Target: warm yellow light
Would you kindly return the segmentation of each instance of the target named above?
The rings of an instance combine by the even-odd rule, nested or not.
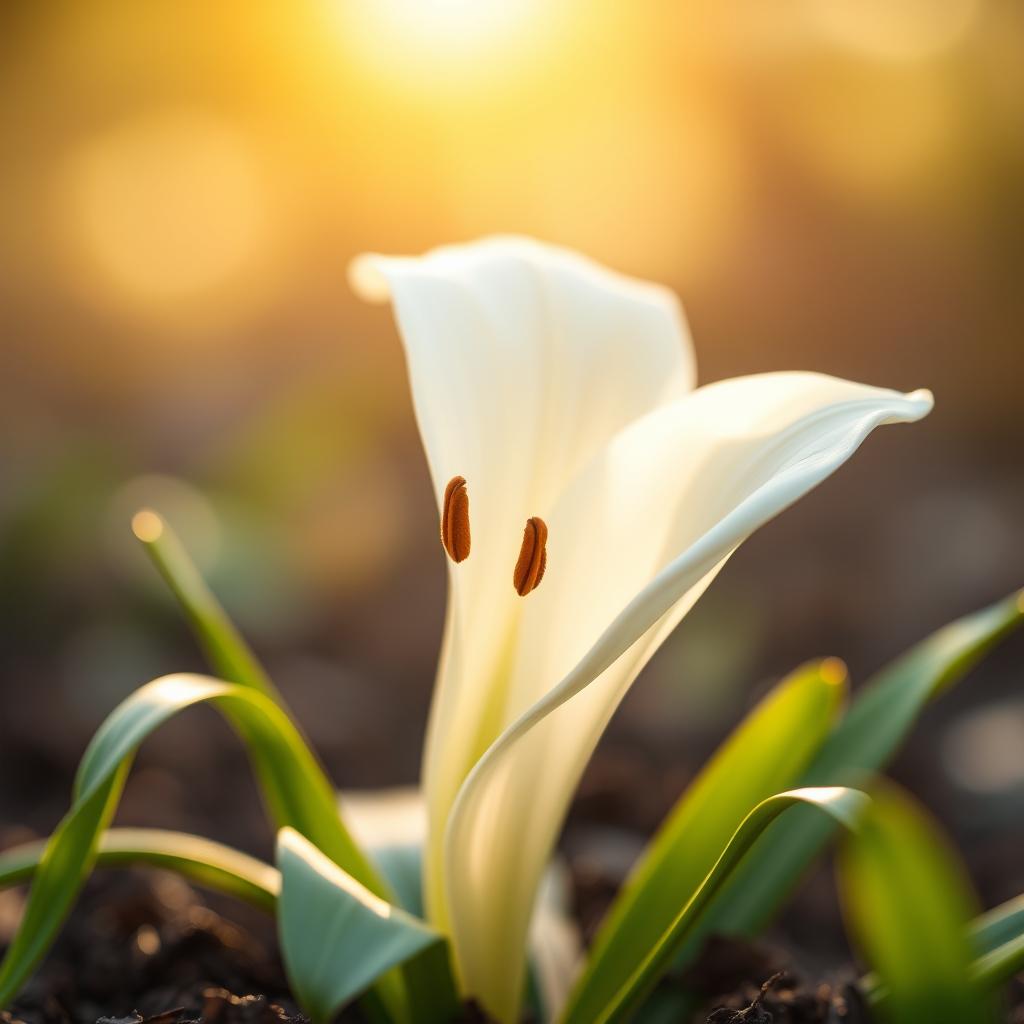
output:
[[[491,77],[522,63],[557,19],[559,0],[420,0],[332,0],[340,16],[343,40],[355,59],[394,84],[413,84],[421,89],[466,88],[467,78]]]
[[[213,300],[222,301],[224,290],[251,278],[269,249],[268,202],[258,162],[243,135],[228,123],[204,112],[178,109],[149,112],[107,127],[82,143],[68,158],[60,182],[58,213],[84,288],[97,298],[160,315],[181,312]]]
[[[374,0],[361,5],[369,19],[376,22],[378,29],[387,32],[394,41],[418,50],[441,47],[450,52],[471,50],[480,44],[499,39],[510,29],[515,29],[533,5],[533,0]]]
[[[159,515],[150,509],[142,509],[133,516],[131,523],[133,533],[142,543],[154,543],[162,536],[164,528],[163,522]]]
[[[812,0],[808,9],[823,31],[841,45],[870,57],[895,60],[913,60],[936,56],[951,48],[967,33],[978,14],[980,0]]]

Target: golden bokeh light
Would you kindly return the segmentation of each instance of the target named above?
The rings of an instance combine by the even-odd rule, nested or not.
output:
[[[869,57],[893,60],[914,60],[934,57],[955,46],[970,29],[979,12],[979,0],[810,0],[806,9],[822,32],[838,44]]]
[[[180,314],[215,299],[222,300],[224,291],[243,282],[250,283],[266,257],[271,237],[268,196],[259,163],[243,135],[230,124],[202,111],[175,109],[144,113],[105,129],[80,144],[67,160],[59,180],[58,209],[61,227],[85,289],[115,305],[156,315]]]
[[[949,81],[928,65],[885,65],[886,73],[864,79],[850,61],[839,61],[816,68],[816,89],[802,89],[797,73],[784,91],[788,104],[785,117],[775,122],[779,138],[784,138],[821,180],[826,180],[847,196],[876,201],[897,201],[907,209],[941,205],[959,185],[968,151],[962,144],[964,130]]]

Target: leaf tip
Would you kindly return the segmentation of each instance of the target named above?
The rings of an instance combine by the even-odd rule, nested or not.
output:
[[[840,686],[846,684],[848,677],[848,670],[845,662],[836,657],[829,657],[822,660],[818,668],[819,675],[824,682],[832,686]]]
[[[165,526],[164,521],[160,515],[150,508],[143,508],[135,513],[131,521],[131,530],[138,540],[145,544],[152,544],[158,541],[164,532]]]

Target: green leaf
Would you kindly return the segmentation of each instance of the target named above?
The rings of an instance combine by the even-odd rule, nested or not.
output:
[[[993,987],[1010,978],[1024,966],[1024,893],[982,914],[971,922],[968,932],[968,939],[975,958],[970,972],[983,987]],[[860,980],[859,988],[872,1001],[881,1000],[884,991],[878,976],[870,973]]]
[[[642,1003],[671,963],[681,946],[690,936],[710,902],[756,840],[770,824],[784,812],[800,805],[808,805],[850,829],[856,828],[858,819],[870,801],[862,792],[841,787],[798,789],[772,796],[758,804],[743,820],[704,880],[627,981],[603,1007],[599,1007],[593,1016],[578,1015],[573,1018],[579,1024],[595,1022],[602,1024],[625,1021]]]
[[[103,785],[83,798],[61,822],[47,843],[42,855],[20,925],[0,965],[0,1007],[9,1005],[32,970],[47,952],[76,895],[95,860],[100,834],[109,823],[117,804],[128,768],[125,763]]]
[[[881,996],[875,1009],[880,1018],[894,1024],[980,1024],[994,1019],[991,1005],[971,979],[969,968],[972,952],[967,929],[974,899],[958,859],[936,827],[908,797],[888,785],[873,791],[873,800],[855,835],[840,847],[838,872],[845,916],[849,930],[879,979]]]
[[[980,915],[971,924],[969,933],[972,947],[977,955],[981,956],[993,951],[1003,944],[1014,941],[1024,934],[1024,894],[1021,894]]]
[[[269,698],[254,689],[201,676],[175,675],[152,681],[124,701],[101,726],[90,745],[78,770],[72,807],[45,846],[20,927],[0,967],[0,1006],[9,1003],[37,962],[44,956],[96,859],[100,838],[115,810],[135,749],[150,733],[174,714],[197,703],[211,702],[226,715],[244,739],[263,785],[265,797],[277,827],[294,826],[364,885],[381,895],[389,895],[387,887],[350,837],[341,820],[334,791],[288,716]],[[397,1007],[402,993],[391,993]]]
[[[213,703],[240,733],[259,776],[265,800],[277,827],[290,825],[311,839],[319,848],[363,884],[385,898],[391,895],[386,883],[352,839],[342,822],[334,789],[288,715],[269,698],[249,688],[204,676],[181,674],[162,677],[141,688],[121,703],[99,728],[82,759],[75,781],[75,804],[104,783],[150,733],[172,717],[194,704]]]
[[[1011,979],[1024,968],[1024,931],[986,953],[972,963],[970,975],[975,984],[983,991],[989,991]]]
[[[883,767],[898,749],[928,702],[964,676],[988,651],[1024,621],[1024,592],[1019,592],[987,608],[949,624],[880,672],[868,683],[800,780],[801,786],[859,785]],[[784,830],[780,827],[768,832],[706,917],[704,926],[684,954],[691,959],[708,933],[755,934],[767,924],[807,868],[834,835],[834,824],[818,814],[797,810],[787,819]]]
[[[179,603],[213,671],[225,680],[253,688],[282,703],[280,695],[264,670],[204,580],[179,539],[163,518],[152,509],[142,509],[132,519],[132,529]]]
[[[390,969],[443,942],[442,937],[417,918],[374,895],[293,829],[285,828],[278,834],[277,859],[282,881],[278,922],[283,959],[291,986],[304,1009],[317,1024],[328,1021],[342,1007]]]
[[[101,835],[96,857],[96,867],[118,867],[141,864],[170,870],[205,888],[239,899],[268,912],[274,912],[280,887],[280,876],[275,868],[236,850],[202,837],[167,830],[122,828],[107,830]],[[35,874],[47,845],[45,841],[33,841],[10,848],[0,853],[0,889],[30,881]]]
[[[833,659],[805,665],[778,684],[741,723],[676,804],[645,851],[600,927],[582,974],[574,988],[563,1018],[568,1022],[592,1020],[630,976],[703,881],[736,828],[755,804],[795,783],[833,727],[845,693],[845,668]]]

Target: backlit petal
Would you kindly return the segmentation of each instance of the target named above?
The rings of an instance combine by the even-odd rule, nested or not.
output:
[[[367,299],[392,299],[406,351],[415,409],[440,507],[447,483],[457,475],[466,479],[472,549],[465,561],[450,565],[450,593],[442,658],[429,727],[424,769],[431,837],[427,852],[427,907],[433,922],[445,927],[441,846],[444,826],[456,792],[474,763],[500,732],[517,619],[547,584],[522,599],[511,585],[527,519],[550,511],[569,480],[627,424],[690,390],[694,375],[692,348],[677,300],[668,290],[629,279],[563,250],[522,239],[503,238],[437,250],[421,258],[362,257],[353,265],[352,280]]]
[[[461,791],[450,820],[446,851],[453,942],[466,989],[502,1022],[517,1016],[522,980],[522,951],[534,894],[580,774],[608,720],[640,669],[701,593],[730,554],[751,533],[831,474],[878,424],[918,420],[932,408],[928,392],[906,395],[810,373],[781,373],[725,381],[702,388],[626,428],[586,466],[548,515],[550,566],[543,584],[524,606],[511,661],[504,719],[511,724],[477,765]]]

